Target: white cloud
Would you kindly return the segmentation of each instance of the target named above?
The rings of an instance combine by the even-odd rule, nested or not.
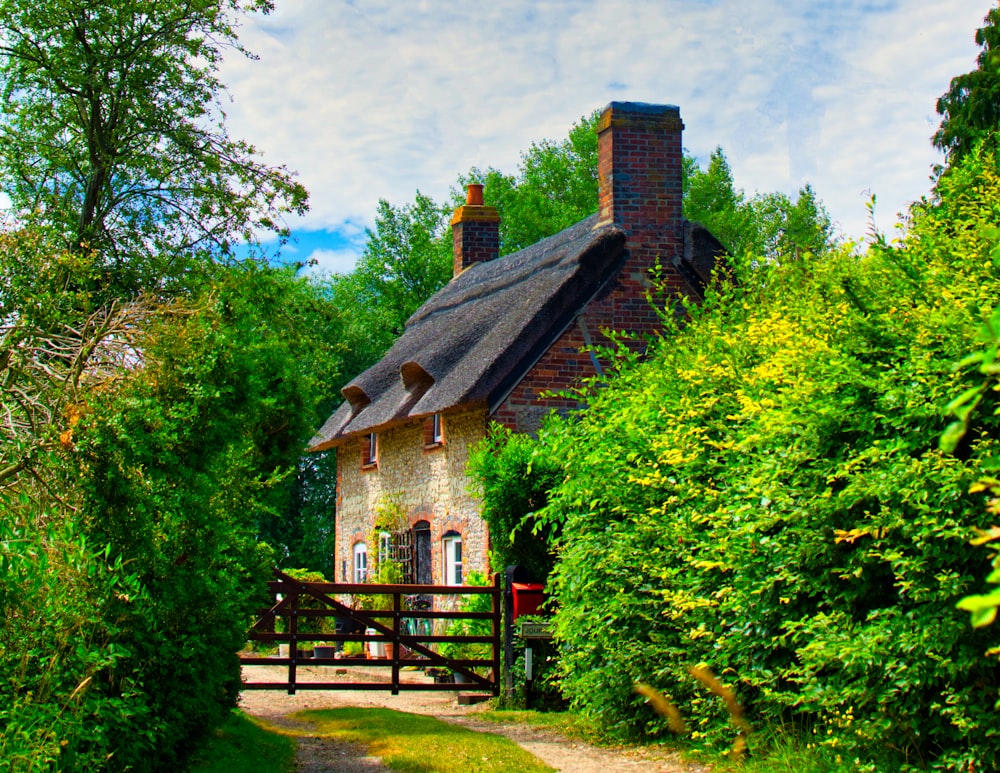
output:
[[[417,189],[442,200],[458,174],[475,165],[512,169],[531,141],[562,137],[575,120],[616,98],[679,104],[686,125],[685,146],[702,158],[720,144],[729,156],[738,184],[748,190],[794,192],[807,178],[848,233],[859,236],[865,229],[864,191],[873,190],[892,213],[927,191],[929,166],[937,159],[928,141],[936,123],[934,104],[951,77],[974,67],[974,31],[993,3],[989,0],[833,0],[820,4],[787,0],[633,0],[504,0],[479,4],[427,0],[417,3],[280,0],[275,14],[246,22],[242,38],[262,58],[257,63],[231,56],[222,73],[235,99],[229,110],[231,133],[255,142],[269,162],[288,164],[312,193],[312,212],[297,227],[338,231],[348,222],[372,223],[378,197],[403,204]]]
[[[315,249],[304,259],[309,265],[304,273],[315,276],[338,274],[346,274],[353,270],[359,251],[345,248],[333,250],[327,249]]]

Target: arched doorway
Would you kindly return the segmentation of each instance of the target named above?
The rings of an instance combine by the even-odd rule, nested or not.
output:
[[[425,520],[420,520],[413,525],[415,569],[415,580],[417,584],[433,584],[431,537],[431,530],[430,523]]]

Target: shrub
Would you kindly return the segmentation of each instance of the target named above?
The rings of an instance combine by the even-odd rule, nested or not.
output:
[[[943,406],[970,386],[970,375],[955,369],[1000,292],[997,202],[1000,184],[994,157],[983,155],[940,179],[935,198],[914,208],[908,232],[893,244],[877,237],[864,252],[845,250],[784,265],[765,264],[740,288],[719,287],[685,328],[665,336],[645,364],[623,356],[616,379],[587,395],[591,407],[572,419],[551,421],[541,435],[549,456],[561,459],[567,476],[552,492],[543,517],[562,529],[554,578],[564,690],[577,706],[617,736],[661,735],[667,727],[631,690],[636,681],[652,683],[682,709],[697,740],[721,747],[733,739],[724,708],[689,677],[687,668],[703,664],[735,688],[757,725],[801,723],[827,748],[865,760],[890,745],[901,767],[924,762],[954,768],[996,769],[1000,759],[992,707],[998,692],[996,665],[983,657],[989,637],[968,627],[954,602],[982,582],[987,561],[969,561],[968,534],[989,519],[971,485],[998,450],[996,434],[982,423],[971,427],[953,455],[938,448]]]

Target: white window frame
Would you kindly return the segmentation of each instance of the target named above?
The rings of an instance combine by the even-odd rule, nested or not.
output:
[[[434,413],[432,419],[433,424],[432,435],[432,442],[439,445],[444,443],[443,432],[443,426],[442,415],[439,413]]]
[[[358,583],[363,583],[367,581],[368,572],[367,553],[367,544],[363,541],[359,541],[353,544],[352,550],[353,582]]]
[[[463,585],[462,536],[454,531],[450,531],[442,537],[442,561],[444,585]]]
[[[378,563],[380,567],[386,562],[392,560],[392,534],[387,531],[380,531],[378,545]]]

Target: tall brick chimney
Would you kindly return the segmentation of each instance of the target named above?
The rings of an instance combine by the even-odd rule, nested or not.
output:
[[[659,260],[662,266],[671,267],[675,256],[683,249],[682,190],[682,123],[678,106],[627,102],[612,102],[604,109],[597,126],[598,137],[599,219],[601,225],[613,223],[627,232],[629,255],[627,272],[632,279],[644,282],[642,275]]]
[[[470,184],[467,188],[467,199],[464,205],[456,209],[451,222],[453,232],[454,254],[454,276],[475,263],[493,260],[499,256],[499,226],[500,218],[496,208],[483,205],[483,186],[479,184]]]

